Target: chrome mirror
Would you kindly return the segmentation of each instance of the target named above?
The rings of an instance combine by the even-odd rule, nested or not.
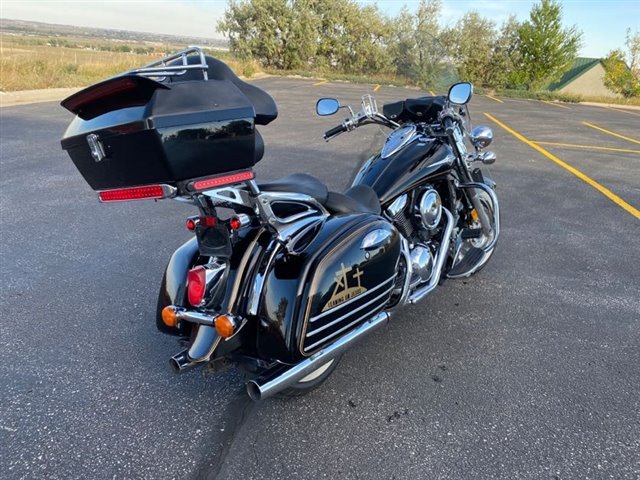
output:
[[[485,148],[491,144],[493,139],[493,132],[491,128],[487,126],[479,125],[473,129],[470,135],[470,139],[472,144],[478,149]]]
[[[316,113],[321,116],[325,116],[332,115],[336,113],[340,107],[340,104],[338,100],[333,98],[320,98],[316,104]]]
[[[461,83],[457,83],[451,86],[448,94],[448,98],[451,103],[459,105],[463,105],[469,102],[472,96],[473,91],[473,87],[471,83],[467,82],[463,82]]]

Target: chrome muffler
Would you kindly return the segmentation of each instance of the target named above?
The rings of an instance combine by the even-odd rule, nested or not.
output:
[[[221,340],[214,327],[201,324],[194,340],[189,349],[187,349],[171,357],[169,363],[174,372],[178,373],[182,373],[192,368],[209,360]]]
[[[279,365],[268,370],[256,378],[246,383],[247,392],[252,400],[256,401],[265,399],[289,387],[347,350],[359,339],[385,325],[390,317],[387,312],[381,312],[372,318],[335,342],[310,357],[295,365]]]
[[[188,350],[183,350],[183,351],[171,357],[169,361],[170,366],[175,373],[182,373],[189,370],[198,365],[198,363],[191,361],[188,357]]]

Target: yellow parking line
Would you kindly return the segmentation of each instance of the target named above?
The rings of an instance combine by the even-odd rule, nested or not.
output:
[[[617,111],[620,112],[632,115],[640,116],[640,113],[627,110],[619,108],[612,107],[606,106],[608,107],[604,107],[604,108]]]
[[[484,115],[516,138],[537,151],[558,165],[571,173],[600,192],[606,197],[640,221],[640,211],[603,186],[580,171],[563,161],[546,150],[498,120],[490,114],[485,112]]]
[[[325,84],[329,82],[329,80],[323,80],[313,84],[312,86],[317,86]]]
[[[435,96],[437,95],[433,92],[435,91],[430,90],[428,91],[431,96]]]
[[[381,86],[380,84],[376,84],[373,89],[373,92],[377,92]]]
[[[559,143],[539,141],[531,141],[534,143],[541,145],[559,146],[560,147],[576,148],[592,150],[597,150],[617,152],[625,153],[629,153],[640,154],[640,150],[634,149],[624,149],[607,147],[582,145]]]
[[[605,129],[596,125],[592,124],[588,122],[582,122],[584,125],[608,134],[640,145],[640,141],[611,131]]]
[[[571,109],[570,107],[563,105],[560,104],[555,102],[545,101],[541,101],[546,104],[547,104],[561,108],[567,109]]]
[[[487,97],[499,103],[504,103],[504,101],[489,95],[484,95]]]

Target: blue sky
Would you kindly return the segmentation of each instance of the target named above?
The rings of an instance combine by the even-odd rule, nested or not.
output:
[[[94,27],[111,28],[212,38],[221,37],[215,30],[216,21],[223,14],[226,4],[226,0],[114,0],[100,1],[78,0],[1,0],[0,5],[0,17]],[[640,29],[640,0],[585,1],[563,0],[564,22],[568,25],[577,25],[584,33],[581,56],[600,57],[612,49],[624,47],[626,28]],[[526,19],[534,1],[526,0],[463,0],[443,0],[442,26],[452,24],[466,12],[475,9],[484,16],[493,20],[499,25],[511,14],[515,14],[520,21]],[[376,3],[382,12],[394,16],[405,3],[410,9],[417,6],[419,0],[358,0],[362,3]]]

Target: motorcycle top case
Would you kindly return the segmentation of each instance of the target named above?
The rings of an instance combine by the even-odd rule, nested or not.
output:
[[[96,84],[64,100],[61,105],[77,114],[65,133],[61,143],[88,184],[96,190],[162,183],[174,184],[184,180],[252,167],[259,159],[256,153],[255,110],[253,104],[230,80],[194,80],[166,84],[135,75],[124,75]]]
[[[376,215],[358,214],[332,217],[320,224],[306,246],[293,253],[283,249],[274,255],[267,250],[263,258],[273,258],[258,275],[264,279],[258,314],[257,350],[264,356],[286,362],[294,362],[311,355],[365,322],[384,309],[394,290],[400,251],[400,237],[394,227]]]

